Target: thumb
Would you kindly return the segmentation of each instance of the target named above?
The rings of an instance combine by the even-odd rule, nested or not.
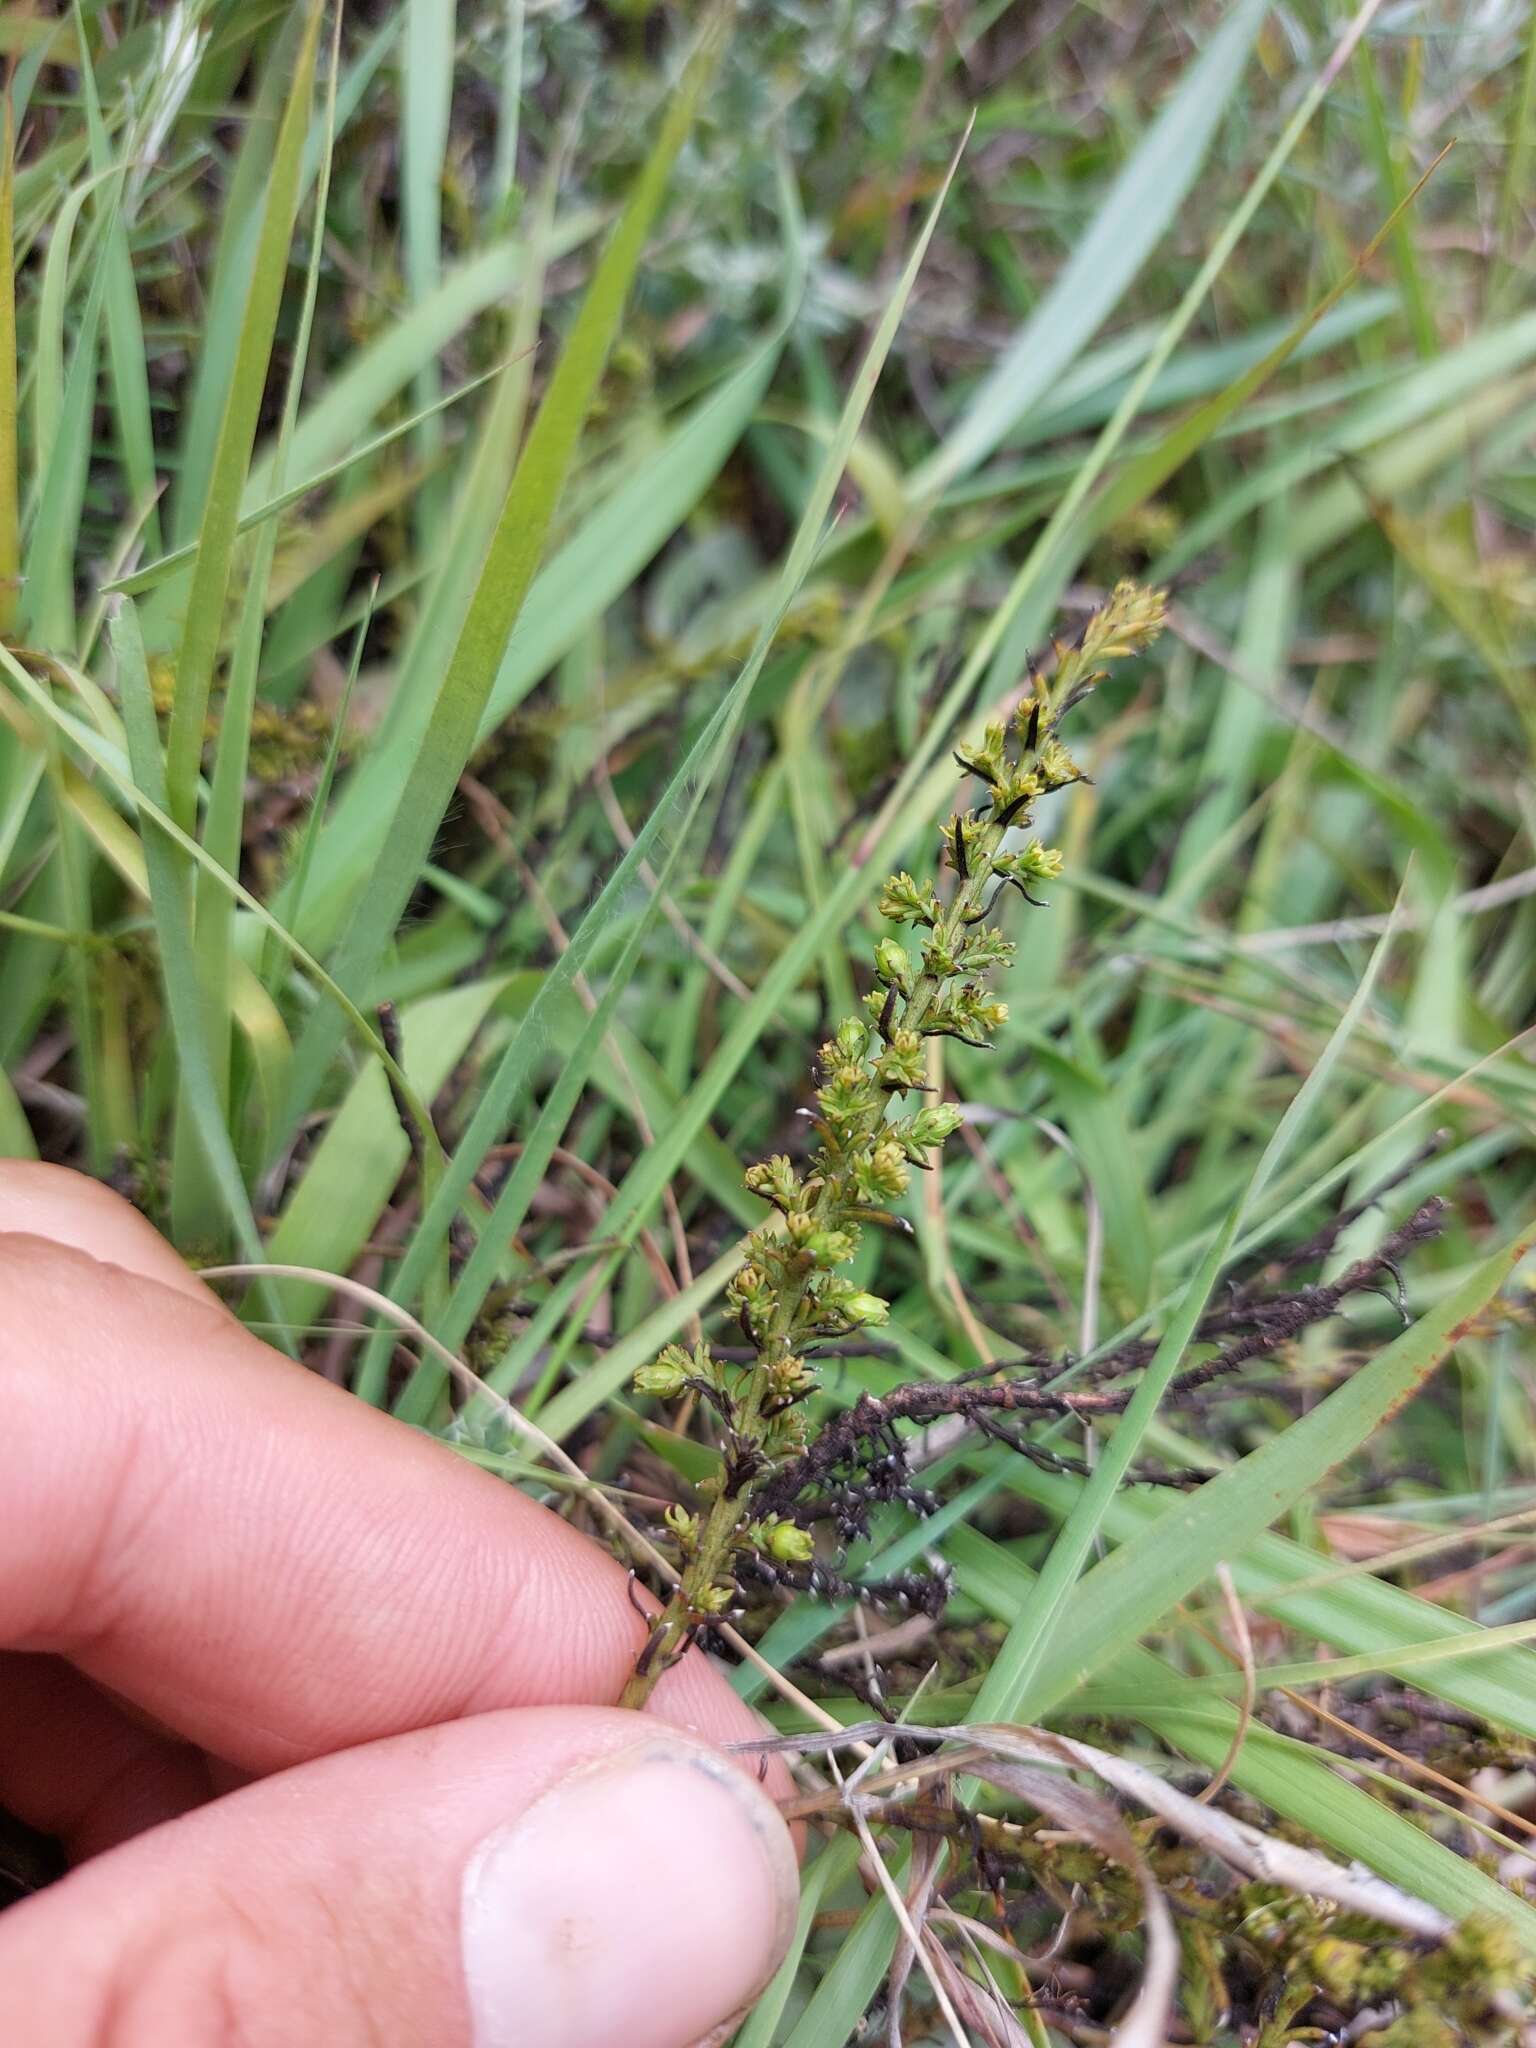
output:
[[[337,1753],[264,1779],[121,1845],[0,1917],[0,2038],[40,2048],[143,2048],[168,2042],[265,2048],[519,2048],[687,2048],[747,2006],[781,1959],[796,1912],[796,1865],[788,1829],[750,1775],[687,1734],[617,1710],[556,1708],[495,1712]]]

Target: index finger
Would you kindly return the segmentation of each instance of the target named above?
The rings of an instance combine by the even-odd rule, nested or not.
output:
[[[35,1235],[0,1235],[0,1371],[7,1428],[0,1437],[0,1494],[11,1504],[11,1538],[0,1553],[0,1646],[58,1653],[189,1740],[247,1770],[265,1771],[351,1744],[498,1707],[615,1701],[647,1633],[620,1564],[557,1517],[423,1434],[407,1429],[260,1344],[184,1272],[151,1278],[89,1255],[95,1226],[70,1212],[72,1245]],[[702,1657],[691,1657],[657,1688],[657,1712],[724,1740],[760,1725]],[[158,1267],[175,1256],[126,1206],[109,1223],[109,1253]],[[0,1233],[27,1219],[30,1168],[0,1167]]]

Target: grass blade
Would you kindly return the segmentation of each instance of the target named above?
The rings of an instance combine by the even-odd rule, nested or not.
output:
[[[1285,1113],[1260,1158],[1241,1198],[1233,1206],[1170,1320],[1126,1410],[1106,1444],[1040,1574],[1029,1607],[998,1652],[976,1701],[975,1718],[991,1721],[1038,1717],[1034,1679],[1058,1635],[1068,1600],[1101,1529],[1110,1500],[1119,1489],[1207,1307],[1245,1217],[1259,1201],[1321,1097],[1368,1004],[1396,932],[1390,926],[1373,952],[1369,967],[1323,1053]]]
[[[190,874],[177,850],[154,823],[144,818],[141,829],[165,993],[176,1034],[180,1085],[211,1177],[245,1259],[258,1265],[264,1258],[260,1237],[227,1128],[204,1021],[202,990],[193,944]],[[151,802],[168,811],[168,794],[142,636],[131,600],[120,600],[108,630],[118,667],[123,711],[134,777]]]
[[[1048,394],[1129,287],[1173,219],[1196,178],[1221,117],[1236,88],[1269,6],[1269,0],[1239,0],[1230,10],[1117,177],[1085,235],[1025,325],[1011,341],[937,451],[909,480],[910,495],[917,500],[950,484],[985,460],[1036,402]]]
[[[407,0],[402,51],[402,212],[405,279],[411,299],[418,303],[431,295],[441,282],[442,185],[446,156],[453,85],[456,0]],[[433,410],[441,391],[437,362],[429,361],[417,375],[416,406],[427,415],[416,436],[419,457],[430,464],[440,443],[440,429]],[[429,488],[418,497],[418,522],[433,518],[441,492]]]
[[[8,634],[14,627],[20,591],[20,522],[15,272],[14,265],[14,131],[9,88],[3,93],[3,136],[0,140],[0,262],[0,634]]]
[[[524,1026],[487,1089],[421,1231],[446,1229],[453,1205],[531,1084],[532,1056],[545,1043],[543,1013],[570,986],[610,916],[637,879],[664,829],[671,835],[655,886],[576,1050],[566,1062],[521,1160],[460,1278],[444,1327],[451,1346],[472,1320],[579,1095],[703,799],[744,711],[780,624],[815,557],[835,494],[959,162],[957,154],[860,365],[785,561],[769,617],[763,622],[743,669],[586,917],[554,972],[546,980]],[[405,1294],[418,1281],[422,1260],[412,1249],[395,1282]]]
[[[647,450],[643,464],[590,515],[536,576],[480,717],[475,739],[477,747],[519,706],[540,677],[566,655],[697,506],[756,412],[780,359],[791,310],[798,302],[802,261],[796,249],[789,264],[784,313],[769,334],[715,391],[696,405],[660,448]],[[397,720],[353,775],[332,819],[324,827],[316,876],[315,909],[303,936],[317,943],[329,938],[340,908],[360,884],[377,852],[388,804],[420,742],[424,721]]]
[[[333,972],[339,985],[362,998],[428,858],[433,838],[470,754],[501,660],[531,582],[633,280],[675,160],[690,127],[721,42],[719,21],[706,32],[670,108],[660,134],[597,268],[518,464],[459,638],[393,815],[395,820],[336,956]],[[311,1020],[296,1048],[290,1120],[311,1102],[339,1041],[339,1027],[328,1012]]]
[[[206,718],[232,571],[241,501],[254,444],[285,279],[297,204],[324,0],[310,0],[291,89],[279,128],[231,380],[219,427],[188,596],[167,739],[165,774],[170,815],[187,830],[196,823],[198,777]]]
[[[1535,1225],[1480,1263],[1466,1281],[1310,1413],[1203,1488],[1168,1522],[1116,1550],[1083,1579],[1076,1610],[1081,1621],[1072,1641],[1052,1644],[1018,1695],[1020,1711],[1036,1718],[1075,1686],[1107,1655],[1143,1634],[1226,1558],[1239,1559],[1251,1543],[1342,1458],[1346,1457],[1436,1369],[1536,1241]]]

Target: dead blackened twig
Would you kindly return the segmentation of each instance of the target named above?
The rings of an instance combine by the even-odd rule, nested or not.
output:
[[[826,1426],[802,1454],[772,1477],[759,1492],[760,1509],[806,1522],[831,1517],[845,1534],[864,1524],[871,1503],[906,1497],[912,1482],[898,1423],[926,1424],[945,1416],[961,1416],[986,1432],[998,1434],[1001,1416],[1040,1420],[1119,1413],[1131,1399],[1131,1388],[1056,1386],[1060,1366],[1031,1375],[974,1377],[901,1386],[880,1397],[867,1394]],[[1447,1205],[1435,1197],[1331,1283],[1316,1283],[1272,1297],[1243,1299],[1226,1305],[1201,1325],[1201,1340],[1246,1324],[1244,1334],[1173,1380],[1166,1399],[1173,1406],[1292,1342],[1305,1331],[1335,1316],[1351,1297],[1380,1289],[1382,1274],[1390,1276],[1401,1300],[1400,1260],[1442,1230]],[[1094,1380],[1124,1376],[1145,1364],[1157,1347],[1151,1340],[1137,1340],[1095,1361]],[[1027,1439],[1010,1430],[1006,1439],[1025,1455],[1036,1456]],[[1190,1474],[1142,1475],[1165,1484],[1189,1483]],[[1065,1461],[1053,1450],[1044,1454],[1056,1467]]]

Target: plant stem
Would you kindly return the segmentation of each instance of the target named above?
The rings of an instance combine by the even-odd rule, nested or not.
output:
[[[1081,779],[1060,741],[1043,681],[1036,675],[1011,747],[1004,725],[990,725],[981,746],[957,750],[959,767],[987,790],[979,808],[955,811],[943,831],[943,857],[958,879],[948,905],[906,873],[891,877],[880,900],[884,917],[924,932],[919,963],[894,939],[881,940],[874,959],[880,987],[864,1001],[869,1022],[848,1018],[820,1052],[817,1125],[822,1141],[804,1176],[782,1155],[749,1170],[747,1184],[779,1210],[783,1228],[755,1231],[728,1297],[756,1354],[745,1368],[726,1367],[700,1343],[690,1355],[673,1345],[636,1377],[637,1390],[669,1398],[686,1388],[703,1393],[725,1421],[720,1471],[700,1489],[708,1512],[667,1511],[682,1556],[679,1581],[647,1640],[620,1704],[638,1708],[708,1619],[725,1611],[735,1594],[737,1554],[755,1549],[779,1563],[808,1564],[814,1555],[808,1530],[775,1514],[751,1520],[754,1496],[804,1443],[801,1403],[816,1384],[803,1352],[809,1344],[886,1320],[888,1305],[835,1273],[854,1257],[863,1226],[903,1194],[910,1164],[922,1165],[960,1122],[958,1111],[935,1104],[904,1113],[902,1099],[925,1087],[924,1038],[947,1034],[984,1048],[1006,1017],[1006,1006],[986,998],[986,970],[1012,958],[1012,944],[982,920],[1010,881],[1033,903],[1030,886],[1060,873],[1060,856],[1034,842],[1005,854],[1010,828],[1022,836],[1038,797]],[[1063,712],[1102,674],[1093,662],[1136,650],[1158,631],[1162,597],[1124,583],[1089,623],[1079,647],[1058,647],[1057,694]]]
[[[748,1517],[752,1497],[772,1468],[743,1461],[739,1483],[730,1486],[726,1475],[681,1578],[620,1698],[621,1707],[642,1708],[661,1675],[678,1659],[707,1609],[701,1604],[729,1564],[738,1532]],[[768,1365],[791,1356],[790,1333],[802,1311],[815,1268],[808,1266],[793,1285],[779,1294],[773,1324],[760,1349],[760,1364]],[[939,928],[941,938],[951,946],[979,912],[989,872],[975,874],[959,888]],[[893,1028],[921,1030],[942,993],[944,979],[926,971],[918,976]],[[762,1414],[763,1378],[756,1370],[732,1422],[732,1436],[749,1443]],[[833,1180],[826,1179],[815,1198],[816,1222],[830,1228],[842,1221],[846,1207]],[[900,1099],[894,1095],[873,1109],[857,1136],[872,1142]]]

